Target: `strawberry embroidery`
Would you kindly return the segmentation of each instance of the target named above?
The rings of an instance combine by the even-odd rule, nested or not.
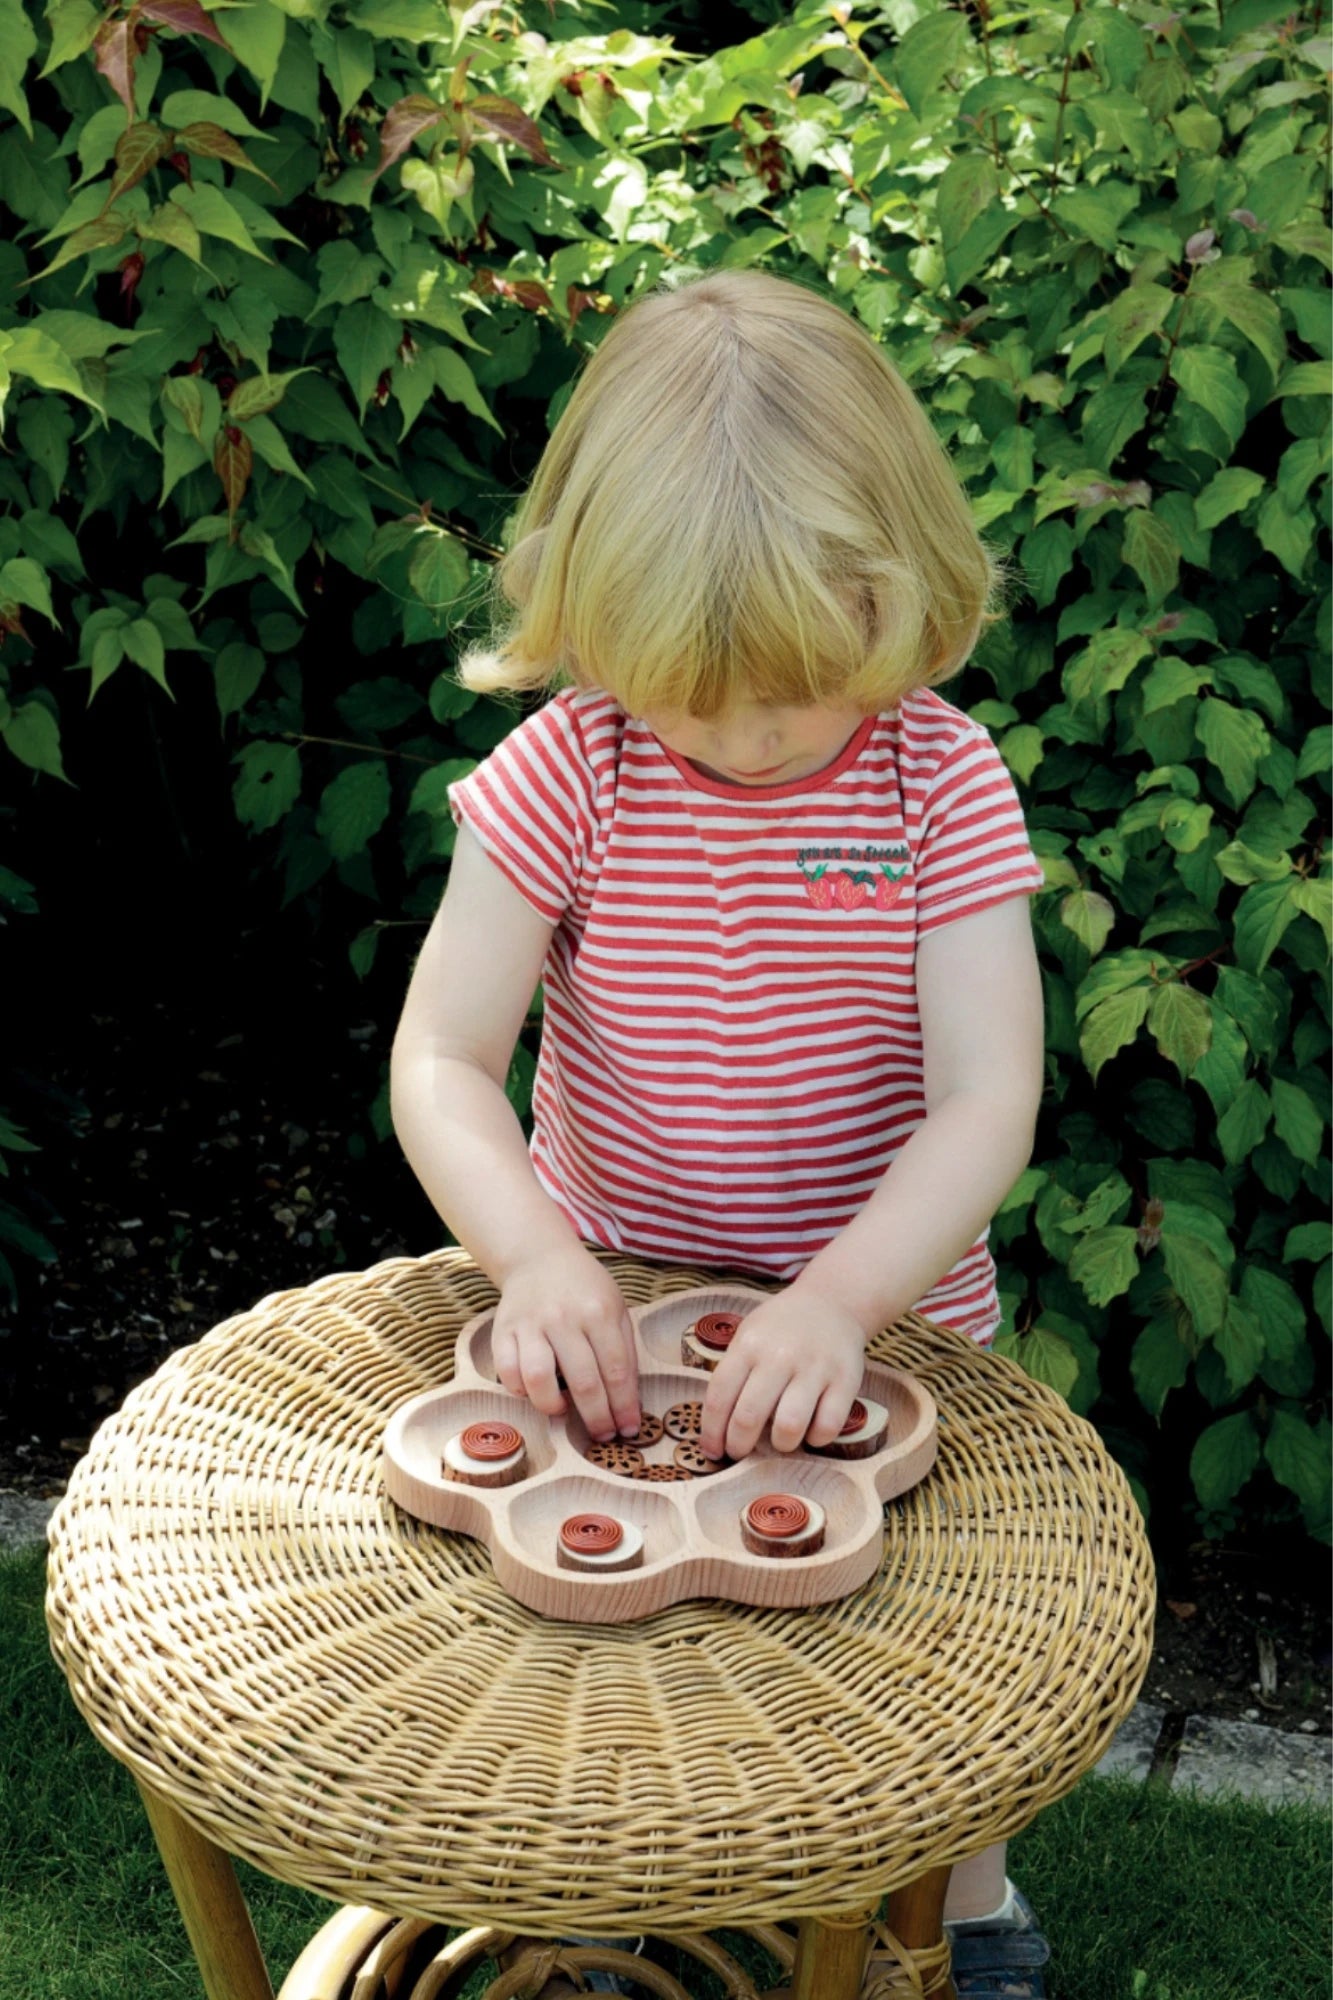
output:
[[[802,866],[801,871],[804,878],[809,899],[816,908],[827,910],[833,906],[835,892],[833,883],[825,879],[827,864],[821,864],[811,876]]]
[[[875,908],[880,911],[888,911],[894,907],[903,893],[906,867],[897,870],[881,865],[881,874],[882,878],[876,886],[875,895]]]
[[[903,865],[896,868],[880,861],[878,881],[870,868],[842,868],[829,877],[827,860],[809,869],[803,857],[797,856],[797,865],[804,881],[809,902],[821,912],[836,908],[851,912],[872,904],[875,911],[892,911],[902,896],[910,863],[905,846],[897,850],[904,855]],[[859,856],[859,850],[852,850],[853,855]]]

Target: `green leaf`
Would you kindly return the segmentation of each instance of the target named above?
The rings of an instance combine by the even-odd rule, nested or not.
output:
[[[15,557],[5,562],[0,569],[0,599],[35,608],[51,623],[59,626],[53,611],[48,578],[39,564],[28,557]]]
[[[1174,1316],[1158,1316],[1148,1322],[1135,1340],[1130,1359],[1131,1374],[1139,1399],[1154,1418],[1159,1420],[1167,1396],[1171,1390],[1183,1387],[1188,1377],[1190,1361],[1189,1349],[1182,1338]]]
[[[270,264],[274,261],[258,248],[238,209],[219,188],[204,180],[196,180],[192,186],[180,181],[170,191],[169,200],[181,209],[200,232],[226,241],[260,261]]]
[[[1258,883],[1246,890],[1237,906],[1233,920],[1236,955],[1242,967],[1254,973],[1261,972],[1291,924],[1301,912],[1295,896],[1296,885],[1289,878],[1278,882]]]
[[[266,109],[282,56],[287,24],[287,14],[270,0],[251,0],[245,8],[228,9],[225,18],[226,39],[242,65],[259,81],[261,109]]]
[[[1264,1448],[1264,1455],[1277,1481],[1296,1494],[1306,1510],[1327,1512],[1330,1492],[1330,1457],[1326,1441],[1298,1415],[1280,1408],[1274,1410]]]
[[[381,759],[366,759],[346,767],[324,788],[316,822],[317,831],[327,843],[336,860],[342,861],[363,850],[388,817],[391,795],[386,763]]]
[[[1222,1327],[1214,1337],[1214,1343],[1225,1364],[1228,1387],[1233,1396],[1238,1394],[1254,1379],[1264,1355],[1265,1347],[1263,1334],[1256,1317],[1234,1298],[1228,1298]]]
[[[371,924],[358,933],[349,946],[349,959],[358,978],[364,978],[372,970],[382,929],[381,924]]]
[[[1168,523],[1161,517],[1141,509],[1135,509],[1127,517],[1122,546],[1123,559],[1135,570],[1143,584],[1148,608],[1156,610],[1177,587],[1179,582],[1180,546]]]
[[[1085,236],[1108,253],[1115,252],[1125,220],[1138,204],[1140,197],[1138,189],[1112,176],[1095,184],[1089,182],[1058,195],[1052,207],[1060,222],[1075,234]],[[1102,460],[1104,469],[1110,470],[1110,461]]]
[[[1294,1289],[1283,1277],[1252,1264],[1243,1269],[1239,1290],[1240,1299],[1261,1329],[1266,1357],[1280,1364],[1287,1364],[1305,1344],[1307,1336],[1305,1311]]]
[[[1220,773],[1226,793],[1236,807],[1243,805],[1255,788],[1257,768],[1272,744],[1269,732],[1257,715],[1210,696],[1199,703],[1195,725],[1196,733],[1208,759]]]
[[[1314,510],[1305,504],[1294,510],[1287,506],[1279,494],[1271,492],[1260,504],[1254,525],[1254,532],[1261,545],[1298,582],[1304,573],[1317,526]]]
[[[1137,1231],[1125,1226],[1111,1226],[1093,1230],[1079,1241],[1070,1257],[1068,1271],[1094,1305],[1105,1305],[1128,1290],[1138,1272]]]
[[[1256,1079],[1248,1078],[1240,1087],[1232,1101],[1217,1122],[1217,1136],[1224,1158],[1233,1165],[1244,1159],[1262,1140],[1273,1115],[1270,1097]]]
[[[1132,1202],[1132,1190],[1122,1174],[1115,1172],[1098,1184],[1087,1197],[1076,1214],[1060,1220],[1057,1226],[1066,1234],[1085,1234],[1089,1231],[1123,1219]],[[1039,1182],[1045,1182],[1047,1175],[1039,1171]]]
[[[936,13],[927,12],[916,19],[899,40],[893,56],[893,76],[916,119],[924,118],[927,103],[944,79],[963,59],[968,40],[965,23],[961,17],[948,11]]]
[[[1083,412],[1082,433],[1091,461],[1104,472],[1110,473],[1124,446],[1144,430],[1147,410],[1144,388],[1126,379],[1098,388],[1088,399]]]
[[[1045,737],[1040,727],[1029,724],[1021,724],[1007,731],[998,741],[997,747],[1009,768],[1022,783],[1028,784],[1042,761],[1044,750]]]
[[[398,331],[392,321],[369,303],[357,303],[340,310],[334,323],[333,342],[339,364],[356,397],[358,409],[364,411],[382,374],[393,367],[397,357]]]
[[[464,405],[469,411],[501,435],[505,432],[481,392],[471,371],[461,354],[452,348],[440,344],[432,350],[430,361],[437,384],[445,396]]]
[[[1218,1254],[1217,1219],[1200,1210],[1189,1210],[1182,1204],[1166,1203],[1161,1232],[1161,1249],[1168,1277],[1200,1335],[1215,1335],[1223,1326],[1229,1289],[1227,1268]]]
[[[953,158],[938,181],[936,189],[936,218],[943,247],[947,253],[960,245],[974,221],[1000,199],[1002,191],[998,174],[990,158],[977,153],[960,153]]]
[[[1274,1037],[1278,1016],[1277,1002],[1263,980],[1235,967],[1225,965],[1218,968],[1214,998],[1240,1026],[1256,1055],[1265,1056],[1272,1054],[1275,1045]]]
[[[68,782],[61,762],[59,729],[56,719],[43,703],[34,699],[14,708],[0,730],[7,748],[25,765]]]
[[[1286,1237],[1283,1250],[1283,1261],[1288,1263],[1307,1260],[1318,1261],[1330,1251],[1330,1225],[1326,1222],[1300,1224],[1289,1231]]]
[[[119,636],[125,655],[137,664],[174,700],[165,676],[165,648],[161,632],[153,621],[145,617],[127,622]]]
[[[446,532],[424,529],[419,532],[408,566],[408,581],[422,601],[438,609],[455,602],[468,587],[469,573],[466,549],[456,538]]]
[[[1134,1039],[1146,1016],[1151,996],[1150,989],[1144,985],[1113,995],[1093,1008],[1080,1029],[1080,1048],[1086,1065],[1095,1081],[1107,1061]]]
[[[1249,468],[1227,467],[1218,472],[1194,499],[1195,518],[1200,528],[1210,531],[1232,515],[1243,511],[1254,498],[1264,490],[1263,476]]]
[[[1080,1361],[1068,1340],[1052,1329],[1038,1326],[1023,1334],[1009,1332],[997,1335],[993,1344],[995,1351],[1016,1362],[1032,1380],[1045,1384],[1067,1401],[1074,1389],[1080,1373]]]
[[[260,740],[248,744],[231,760],[242,767],[232,790],[237,816],[256,831],[271,830],[285,815],[299,798],[301,777],[299,749],[293,745]]]
[[[0,104],[17,119],[31,141],[33,130],[24,81],[27,65],[37,49],[37,33],[21,0],[0,0]]]
[[[1313,1165],[1320,1156],[1325,1120],[1311,1099],[1303,1089],[1275,1077],[1269,1082],[1274,1124],[1278,1135],[1298,1160]]]
[[[1177,979],[1162,985],[1152,993],[1147,1017],[1149,1028],[1163,1057],[1175,1064],[1183,1082],[1194,1072],[1195,1066],[1210,1046],[1212,1037],[1212,1013],[1208,1000]]]
[[[1078,889],[1062,898],[1059,907],[1061,922],[1081,940],[1094,958],[1103,949],[1116,920],[1116,909],[1107,898],[1092,890]]]
[[[1233,355],[1225,349],[1207,345],[1189,346],[1177,346],[1170,359],[1168,370],[1190,403],[1206,415],[1210,426],[1221,434],[1211,454],[1221,462],[1227,458],[1239,442],[1247,421],[1248,398]]]
[[[1245,1038],[1233,1020],[1217,1004],[1213,1004],[1213,1039],[1193,1071],[1193,1082],[1204,1085],[1218,1117],[1225,1112],[1245,1080]]]
[[[266,668],[265,655],[260,649],[241,642],[227,645],[217,656],[214,665],[215,692],[221,718],[241,711],[259,687]]]
[[[1190,1458],[1190,1474],[1200,1504],[1207,1509],[1220,1508],[1235,1497],[1257,1467],[1260,1457],[1260,1442],[1252,1414],[1247,1410],[1223,1418],[1207,1427],[1196,1442]]]
[[[1106,314],[1107,328],[1104,351],[1108,379],[1113,379],[1121,366],[1144,341],[1160,331],[1175,302],[1174,295],[1164,287],[1145,283],[1128,285],[1114,298]]]

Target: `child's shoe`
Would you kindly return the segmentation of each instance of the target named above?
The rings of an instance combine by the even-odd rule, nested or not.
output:
[[[1031,1905],[1011,1881],[1006,1880],[1006,1899],[997,1911],[984,1917],[945,1922],[944,1928],[952,1947],[952,1975],[959,2000],[1046,2000],[1046,1987],[1038,1969],[1050,1959],[1050,1946],[1037,1928]]]

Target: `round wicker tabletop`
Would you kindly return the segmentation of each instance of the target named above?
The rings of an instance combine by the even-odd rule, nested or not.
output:
[[[1133,1702],[1149,1662],[1154,1576],[1140,1516],[1123,1476],[1088,1424],[1012,1364],[910,1314],[869,1351],[923,1380],[939,1404],[939,1461],[922,1482],[885,1509],[885,1560],[870,1584],[836,1603],[786,1612],[698,1599],[622,1626],[548,1622],[506,1596],[478,1542],[418,1523],[384,1496],[381,1435],[396,1404],[449,1378],[456,1333],[497,1294],[464,1252],[449,1249],[271,1295],[170,1358],[96,1434],[51,1522],[48,1615],[51,1643],[86,1721],[108,1750],[214,1843],[276,1877],[387,1912],[542,1931],[656,1932],[854,1912],[881,1894],[1017,1831],[1099,1759]],[[600,1253],[631,1306],[719,1280],[719,1273]]]

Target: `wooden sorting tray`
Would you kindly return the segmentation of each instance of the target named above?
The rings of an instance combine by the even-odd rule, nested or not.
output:
[[[679,1482],[647,1483],[592,1465],[582,1454],[591,1441],[573,1405],[565,1416],[548,1417],[500,1384],[491,1361],[489,1312],[467,1323],[458,1337],[454,1381],[414,1397],[394,1412],[385,1430],[383,1463],[386,1492],[403,1510],[428,1523],[476,1537],[489,1546],[497,1580],[517,1601],[550,1618],[614,1623],[644,1617],[682,1599],[706,1596],[765,1606],[797,1606],[830,1601],[861,1587],[879,1568],[883,1536],[882,1504],[916,1484],[935,1463],[938,1413],[930,1393],[906,1373],[868,1360],[860,1390],[890,1412],[885,1446],[860,1460],[834,1460],[803,1450],[777,1453],[764,1435],[751,1455],[719,1471]],[[638,1344],[642,1409],[660,1416],[677,1402],[703,1399],[711,1376],[681,1360],[683,1331],[706,1312],[748,1313],[770,1295],[735,1287],[688,1290],[630,1312]],[[821,1504],[826,1513],[825,1544],[814,1553],[785,1559],[751,1554],[742,1543],[738,1515],[752,1499],[778,1490]],[[527,1476],[510,1485],[485,1489],[447,1479],[440,1464],[445,1441],[476,1421],[499,1418],[521,1431],[527,1451]],[[559,1525],[570,1515],[592,1511],[635,1524],[645,1538],[641,1567],[601,1575],[565,1569],[555,1560]],[[673,1439],[642,1449],[646,1463],[671,1462]]]

